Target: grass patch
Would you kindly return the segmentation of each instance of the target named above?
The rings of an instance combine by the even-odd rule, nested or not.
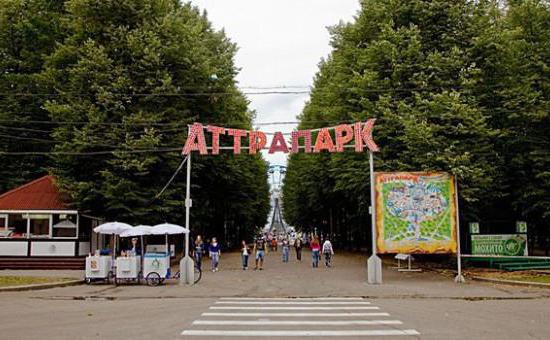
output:
[[[483,277],[494,279],[506,280],[527,282],[546,283],[550,283],[550,274],[546,274],[530,272],[513,272],[491,271],[479,271],[472,272],[471,274]]]
[[[550,284],[550,275],[519,275],[517,276],[510,276],[508,279],[519,281],[532,282],[542,283],[546,283]]]
[[[43,277],[21,276],[0,276],[0,287],[17,286],[35,284],[62,282],[69,281],[70,279],[63,278],[47,277]]]

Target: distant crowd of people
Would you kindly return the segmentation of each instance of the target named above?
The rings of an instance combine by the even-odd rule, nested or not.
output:
[[[295,237],[291,237],[287,235],[282,235],[278,237],[269,234],[265,234],[256,238],[252,244],[250,244],[243,240],[240,247],[241,261],[242,270],[248,270],[249,266],[249,258],[254,255],[254,270],[263,270],[265,257],[268,249],[273,252],[278,252],[279,244],[281,245],[282,263],[288,263],[290,259],[291,248],[294,248],[297,261],[302,261],[302,249],[307,248],[311,249],[312,265],[313,268],[318,268],[322,256],[326,267],[331,267],[334,254],[334,250],[332,244],[328,238],[321,241],[317,235],[299,235]],[[221,247],[216,238],[212,238],[211,242],[205,243],[199,234],[194,241],[192,253],[197,267],[202,269],[202,262],[203,256],[208,255],[211,261],[211,271],[215,272],[219,271],[219,265],[221,254]]]

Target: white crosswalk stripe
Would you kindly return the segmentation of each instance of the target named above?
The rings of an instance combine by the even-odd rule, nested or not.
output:
[[[339,298],[335,297],[323,298],[230,298],[221,298],[212,305],[207,312],[202,313],[201,318],[192,322],[192,326],[180,333],[186,337],[275,337],[279,338],[316,337],[370,337],[393,336],[418,336],[420,333],[414,329],[401,328],[403,321],[391,319],[389,313],[376,311],[372,312],[366,311],[381,309],[362,298],[349,297]]]

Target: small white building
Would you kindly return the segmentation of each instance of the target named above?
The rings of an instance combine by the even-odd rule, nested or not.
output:
[[[100,220],[80,213],[72,207],[65,197],[57,189],[54,176],[45,176],[0,195],[0,259],[11,257],[24,257],[28,258],[39,257],[81,257],[87,255],[92,248],[92,241],[97,241],[92,236],[92,229],[99,224]]]

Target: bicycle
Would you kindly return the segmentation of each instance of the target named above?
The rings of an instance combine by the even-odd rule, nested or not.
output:
[[[194,284],[196,284],[201,280],[202,276],[202,271],[200,267],[195,262],[194,269]],[[180,279],[181,275],[179,270],[174,274],[173,278],[176,279]]]

